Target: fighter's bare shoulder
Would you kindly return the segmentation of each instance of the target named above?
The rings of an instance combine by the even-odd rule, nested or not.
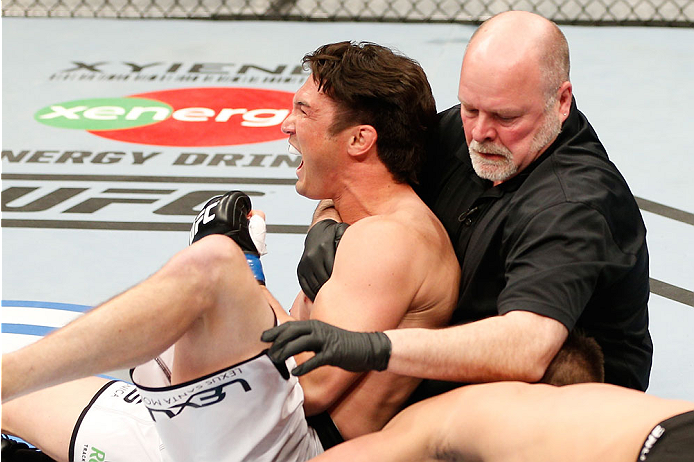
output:
[[[402,213],[376,215],[364,218],[353,224],[346,231],[339,246],[352,243],[375,253],[381,254],[385,252],[400,255],[408,259],[414,259],[413,252],[424,246],[437,248],[444,239],[430,239],[436,232],[435,225],[427,222],[429,220],[415,220],[411,217]]]
[[[398,275],[411,284],[420,285],[429,273],[444,270],[451,272],[454,278],[458,264],[447,234],[444,228],[427,207],[416,207],[401,208],[393,212],[370,216],[362,219],[351,225],[344,234],[337,251],[336,264],[349,260],[351,269],[367,264],[370,271],[382,271],[391,280]]]
[[[398,260],[406,258],[411,259],[412,247],[416,245],[415,236],[406,224],[388,215],[378,215],[364,218],[351,225],[345,232],[340,242],[337,258],[346,253],[350,258],[357,258],[372,262],[377,258],[383,266],[394,259]]]
[[[358,235],[359,240],[364,239],[368,241],[381,243],[387,247],[400,245],[404,246],[425,245],[430,251],[440,247],[447,251],[452,249],[444,227],[427,206],[418,199],[404,201],[396,208],[385,213],[376,214],[362,219],[350,226],[351,234]]]
[[[352,225],[345,231],[337,250],[333,275],[334,280],[351,280],[354,284],[353,289],[365,294],[371,291],[378,294],[382,302],[386,298],[391,306],[408,306],[408,316],[400,323],[415,323],[418,327],[442,325],[448,318],[457,297],[460,269],[458,262],[445,229],[428,209],[413,208],[412,210],[400,210],[394,213],[371,216],[360,220]]]

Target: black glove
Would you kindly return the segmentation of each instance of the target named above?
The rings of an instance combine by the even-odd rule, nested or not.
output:
[[[298,265],[297,272],[299,283],[304,293],[313,302],[319,290],[330,277],[332,273],[336,251],[340,240],[349,225],[345,223],[339,223],[331,219],[326,219],[317,223],[310,228],[305,240],[304,251]]]
[[[25,443],[6,437],[3,433],[2,437],[1,450],[1,458],[3,462],[54,462],[56,461],[36,448],[32,447]]]
[[[267,353],[274,363],[282,363],[289,357],[304,351],[313,351],[317,355],[292,370],[293,375],[298,376],[309,372],[318,367],[325,365],[336,366],[351,372],[363,372],[372,370],[381,371],[386,369],[390,358],[391,350],[391,341],[384,332],[361,333],[344,330],[317,320],[287,322],[262,333],[261,340],[265,342],[274,342]]]
[[[249,230],[249,220],[248,215],[251,210],[251,201],[248,195],[241,191],[231,191],[221,196],[215,196],[208,201],[194,220],[190,233],[190,245],[207,236],[213,234],[222,234],[228,236],[237,243],[246,256],[247,261],[256,279],[261,284],[265,285],[265,279],[260,261],[260,255],[251,237]]]

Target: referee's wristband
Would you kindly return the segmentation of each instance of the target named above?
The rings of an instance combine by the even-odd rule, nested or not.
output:
[[[265,278],[263,270],[261,261],[259,256],[249,253],[245,253],[246,260],[255,278],[260,285],[265,285]]]

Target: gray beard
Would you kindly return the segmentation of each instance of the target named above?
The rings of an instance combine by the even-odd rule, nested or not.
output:
[[[512,153],[504,147],[495,145],[491,143],[480,143],[473,140],[468,147],[473,168],[478,176],[484,179],[496,182],[504,181],[511,177],[517,173],[517,167],[513,161]],[[479,153],[495,154],[503,157],[502,158],[494,159],[485,158]]]
[[[495,182],[503,182],[515,176],[518,172],[518,166],[514,163],[512,152],[505,147],[494,144],[490,142],[480,143],[473,140],[468,147],[473,168],[477,175],[481,178]],[[540,129],[533,138],[530,151],[534,153],[538,153],[549,145],[561,131],[561,123],[558,116],[552,116],[548,115],[547,119]],[[495,154],[503,157],[499,159],[489,159],[484,157],[479,153]]]

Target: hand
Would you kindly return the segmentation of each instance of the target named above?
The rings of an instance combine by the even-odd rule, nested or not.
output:
[[[303,291],[310,300],[314,301],[318,292],[323,285],[331,277],[336,252],[339,242],[349,225],[345,223],[339,223],[331,219],[325,219],[312,226],[306,236],[304,250],[297,269],[298,280]]]
[[[231,191],[221,196],[215,196],[208,201],[194,220],[190,233],[190,245],[208,235],[215,234],[223,234],[233,239],[241,248],[244,252],[259,253],[248,231],[249,217],[251,210],[251,201],[248,195],[240,191]]]
[[[391,350],[391,341],[384,332],[362,333],[352,332],[315,320],[287,322],[262,333],[261,340],[265,342],[274,342],[267,353],[274,363],[282,363],[289,357],[304,351],[314,351],[316,355],[292,370],[292,374],[296,376],[305,374],[320,366],[327,365],[336,366],[351,372],[363,372],[373,370],[381,371],[386,369],[390,358]]]
[[[261,284],[265,285],[265,278],[260,260],[260,251],[251,235],[249,228],[251,209],[251,201],[248,195],[241,191],[231,191],[223,195],[211,198],[205,205],[194,221],[190,233],[190,245],[207,236],[213,234],[220,234],[228,236],[237,243],[246,256],[247,261],[256,279]],[[254,219],[264,221],[260,212],[256,212]]]

